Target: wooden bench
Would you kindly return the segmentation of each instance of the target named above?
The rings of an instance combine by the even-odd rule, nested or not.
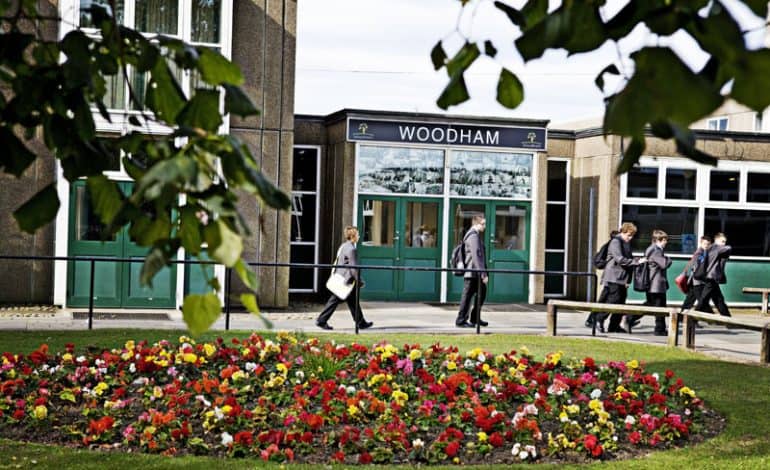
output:
[[[770,288],[745,287],[742,289],[743,293],[758,293],[762,295],[761,312],[764,316],[768,314],[768,294],[770,294]]]
[[[676,347],[678,338],[676,333],[678,324],[673,323],[678,320],[679,308],[667,307],[659,307],[636,305],[614,304],[597,303],[555,299],[550,299],[547,305],[547,334],[551,336],[556,336],[557,324],[557,314],[559,308],[568,308],[568,309],[594,313],[601,312],[620,314],[628,314],[648,316],[665,316],[671,318],[671,325],[669,329],[668,344]],[[591,334],[595,335],[595,325]],[[632,333],[629,327],[629,333]]]
[[[728,317],[716,314],[706,313],[694,310],[688,310],[681,313],[677,313],[672,316],[672,323],[670,331],[676,335],[677,330],[674,326],[675,320],[678,325],[679,317],[683,317],[683,328],[684,342],[683,347],[690,349],[695,349],[695,321],[697,320],[761,332],[760,362],[766,364],[770,363],[770,323],[760,319]]]

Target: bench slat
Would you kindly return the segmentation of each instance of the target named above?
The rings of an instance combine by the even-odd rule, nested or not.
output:
[[[552,305],[556,307],[577,309],[585,311],[596,312],[622,313],[661,316],[668,316],[674,311],[680,310],[672,307],[658,307],[638,305],[615,304],[593,303],[576,301],[560,300],[549,300],[548,305]]]
[[[719,324],[739,326],[746,329],[757,331],[761,331],[770,327],[770,323],[755,320],[732,317],[728,317],[720,315],[707,313],[694,310],[688,310],[681,313],[686,317]]]

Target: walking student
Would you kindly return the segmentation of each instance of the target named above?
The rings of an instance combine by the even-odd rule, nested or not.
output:
[[[477,323],[484,327],[489,323],[480,319],[480,310],[486,298],[487,288],[489,278],[487,271],[475,272],[468,272],[464,273],[464,283],[458,315],[455,323],[457,327],[466,328],[475,327]],[[472,219],[472,226],[463,238],[465,267],[470,269],[487,270],[484,241],[482,235],[486,227],[485,217],[481,215],[475,215]],[[475,296],[478,300],[478,311],[476,307]],[[469,319],[469,309],[470,311],[470,322]]]
[[[671,258],[665,255],[665,250],[668,240],[667,232],[657,229],[652,232],[652,243],[645,251],[645,257],[647,260],[650,278],[650,284],[649,288],[646,292],[646,300],[645,305],[659,307],[666,307],[666,293],[669,287],[667,276],[667,269],[671,266],[672,262]],[[654,335],[659,336],[667,336],[665,317],[661,316],[655,316],[655,324]]]
[[[354,322],[358,324],[358,329],[365,329],[371,327],[373,323],[365,320],[360,305],[356,305],[356,299],[360,298],[360,290],[364,283],[357,268],[344,267],[358,265],[357,251],[356,244],[359,239],[359,233],[357,227],[349,226],[345,228],[344,234],[346,241],[339,247],[336,263],[336,272],[344,277],[348,284],[356,282],[353,290],[345,300],[341,299],[332,293],[323,310],[316,321],[316,325],[325,330],[332,330],[333,328],[328,322],[338,305],[343,302],[346,302],[353,318]]]
[[[721,291],[720,284],[726,284],[727,280],[725,272],[725,265],[731,254],[732,250],[731,246],[726,244],[727,238],[725,234],[720,232],[715,235],[713,244],[706,253],[705,264],[706,262],[705,276],[705,280],[702,292],[698,302],[698,310],[703,312],[712,313],[708,302],[713,302],[720,314],[724,316],[731,316],[730,312],[725,302],[724,297]]]
[[[601,283],[607,291],[606,304],[625,304],[627,296],[627,289],[632,277],[633,268],[638,264],[646,262],[646,258],[633,258],[630,243],[637,231],[637,227],[632,223],[622,223],[619,235],[612,239],[608,247],[608,257],[606,266],[602,274]],[[623,333],[627,331],[620,326],[623,314],[611,314],[607,331],[611,333]]]
[[[606,319],[609,315],[606,313],[595,312],[590,314],[585,321],[585,327],[591,328],[594,322],[598,323],[597,324],[597,328],[601,333],[605,333],[605,327],[604,323]],[[608,292],[606,288],[602,288],[602,290],[596,303],[606,303],[607,297]],[[610,241],[616,237],[620,233],[619,230],[611,230],[609,238]]]
[[[713,240],[709,235],[703,235],[699,241],[699,246],[686,266],[683,272],[687,277],[689,289],[684,300],[680,311],[684,311],[692,308],[700,298],[703,290],[704,282],[694,278],[694,273],[700,264],[704,262],[706,257],[706,253],[712,244]]]

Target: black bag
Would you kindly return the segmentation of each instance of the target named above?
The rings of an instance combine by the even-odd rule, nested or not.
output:
[[[650,274],[649,263],[642,263],[635,266],[633,276],[633,290],[640,292],[646,292],[650,289],[651,283],[651,278]]]
[[[465,273],[465,252],[464,248],[465,242],[469,232],[468,231],[459,244],[453,248],[450,259],[450,268],[453,268],[452,274],[456,276],[463,276]]]
[[[706,281],[707,277],[707,269],[708,261],[707,256],[704,255],[703,260],[697,264],[692,274],[692,278],[699,281]]]
[[[603,269],[606,267],[608,258],[608,249],[609,245],[612,240],[610,240],[600,247],[593,257],[592,261],[595,268],[599,269]]]

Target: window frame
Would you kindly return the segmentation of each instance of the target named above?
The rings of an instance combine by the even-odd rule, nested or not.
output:
[[[564,201],[552,201],[547,199],[547,174],[546,177],[546,198],[545,196],[546,214],[548,205],[563,205],[565,209],[564,234],[564,249],[552,249],[544,248],[544,262],[548,253],[562,253],[564,258],[563,266],[564,272],[568,271],[569,261],[569,252],[570,210],[570,202],[572,159],[565,157],[548,157],[546,161],[546,169],[548,162],[552,161],[559,162],[566,162],[565,170],[566,182],[565,197]],[[568,276],[563,276],[562,293],[545,293],[545,281],[543,287],[543,292],[544,298],[562,298],[566,296],[567,292]],[[545,223],[548,224],[547,218]]]
[[[683,207],[694,207],[698,209],[697,221],[695,227],[697,236],[701,235],[705,226],[705,209],[716,209],[756,210],[770,213],[770,203],[747,202],[747,173],[770,173],[770,162],[752,162],[733,160],[719,160],[716,166],[703,165],[680,157],[659,157],[641,156],[638,165],[645,167],[659,167],[658,178],[658,198],[627,197],[627,174],[623,174],[620,179],[620,196],[617,211],[618,221],[622,223],[623,205]],[[665,175],[668,168],[696,170],[696,200],[665,199]],[[711,170],[724,171],[734,171],[740,173],[739,201],[710,201],[710,174]],[[732,256],[731,259],[741,260],[768,261],[770,257],[752,256]],[[685,259],[692,255],[671,253],[670,257]],[[635,252],[637,256],[642,252]]]
[[[722,116],[717,116],[707,119],[707,130],[719,132],[726,132],[730,130],[730,120],[729,116],[726,115]],[[725,128],[720,130],[719,126],[720,122],[725,121]],[[715,129],[710,128],[712,123],[717,124]]]
[[[319,264],[319,249],[320,245],[319,241],[320,231],[319,227],[321,195],[321,165],[322,159],[321,157],[322,147],[318,145],[294,145],[292,149],[308,149],[316,151],[316,182],[314,191],[306,190],[291,190],[292,198],[295,195],[302,195],[307,194],[316,196],[314,213],[315,219],[314,242],[300,242],[289,240],[290,251],[292,246],[314,246],[314,257],[313,264]],[[318,292],[318,286],[319,268],[313,268],[313,289],[304,289],[288,288],[288,293],[313,293]]]

